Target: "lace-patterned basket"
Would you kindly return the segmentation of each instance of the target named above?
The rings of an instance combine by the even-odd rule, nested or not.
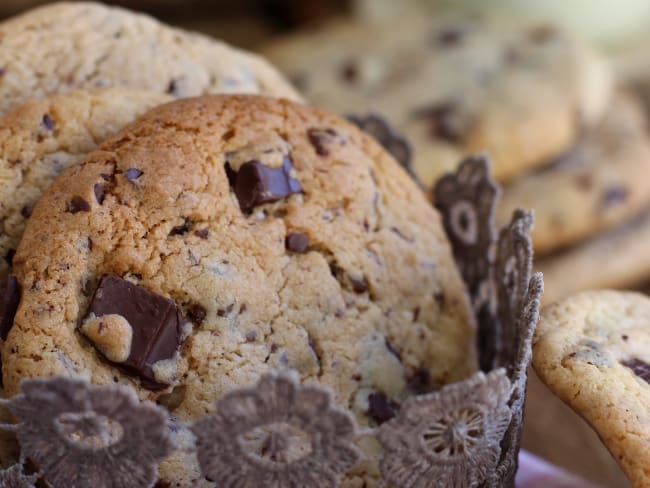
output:
[[[263,376],[255,387],[235,390],[219,399],[213,412],[188,426],[196,438],[195,449],[203,475],[220,487],[334,487],[364,457],[357,444],[368,439],[378,445],[379,486],[404,488],[445,487],[513,487],[523,419],[527,368],[531,358],[531,338],[538,319],[543,283],[540,274],[531,275],[532,259],[531,239],[532,214],[518,209],[509,224],[497,234],[493,216],[499,192],[489,175],[489,163],[485,157],[470,157],[453,173],[441,178],[434,191],[434,202],[440,211],[461,273],[466,282],[478,322],[481,371],[464,381],[406,400],[395,417],[374,429],[359,430],[352,414],[334,403],[328,387],[300,384],[296,375],[284,371]],[[71,378],[25,379],[21,394],[3,402],[20,421],[4,427],[15,432],[21,447],[21,462],[0,473],[0,487],[32,488],[40,477],[55,487],[150,487],[156,484],[158,463],[175,449],[168,432],[168,413],[157,405],[139,402],[133,390],[123,386],[101,387]]]

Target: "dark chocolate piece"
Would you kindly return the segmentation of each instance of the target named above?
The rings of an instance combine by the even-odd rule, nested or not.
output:
[[[50,115],[48,114],[44,114],[42,118],[42,123],[45,128],[51,131],[54,127],[54,122]]]
[[[380,392],[374,392],[369,395],[368,400],[368,406],[369,404],[367,415],[373,419],[379,425],[393,418],[400,406],[395,402],[386,397],[387,396]]]
[[[0,283],[0,338],[5,341],[13,325],[15,316],[20,300],[20,287],[15,276],[10,275]]]
[[[103,183],[96,183],[93,188],[93,189],[97,203],[100,205],[103,203],[105,196],[105,188]]]
[[[201,325],[207,315],[206,308],[196,302],[188,307],[188,316],[192,322],[198,325]]]
[[[619,186],[611,186],[605,189],[602,196],[602,207],[606,208],[607,207],[624,202],[627,199],[629,191],[626,187],[618,185]]]
[[[183,224],[172,228],[168,236],[184,235],[189,231],[191,227],[191,223],[189,221],[185,220]]]
[[[431,383],[431,379],[430,374],[428,369],[423,366],[417,369],[408,380],[408,386],[410,390],[416,394],[422,394],[430,392],[432,390]]]
[[[130,181],[134,181],[138,179],[143,173],[142,171],[136,168],[128,168],[124,173],[125,177]]]
[[[360,294],[366,292],[368,290],[368,286],[366,281],[364,277],[359,278],[359,279],[351,277],[350,276],[350,281],[352,285],[354,292],[355,292]]]
[[[455,102],[444,102],[417,109],[413,112],[413,116],[417,119],[426,121],[429,125],[430,136],[435,139],[441,139],[453,143],[457,143],[461,141],[464,135],[460,121],[458,117],[458,108]]]
[[[285,246],[287,250],[298,253],[304,253],[308,247],[309,243],[309,239],[307,235],[299,232],[289,233],[285,240]]]
[[[102,277],[92,298],[86,316],[93,314],[98,317],[110,314],[122,315],[131,325],[133,335],[129,357],[124,362],[116,365],[139,377],[143,386],[152,390],[159,389],[166,386],[156,381],[152,368],[156,362],[173,358],[180,346],[183,321],[179,309],[172,300],[153,293],[142,287],[129,282],[115,275],[109,274]]]
[[[299,193],[302,189],[298,181],[290,176],[292,166],[289,157],[285,156],[282,168],[273,168],[266,166],[255,159],[244,163],[237,172],[233,171],[227,162],[226,169],[230,183],[243,211],[249,211],[258,205],[275,202],[292,194]]]
[[[365,117],[351,115],[347,115],[346,118],[377,140],[400,164],[411,176],[415,176],[412,169],[412,149],[410,143],[401,135],[383,118],[376,114],[370,114]]]
[[[253,342],[256,340],[257,336],[257,335],[256,331],[252,330],[251,330],[247,332],[245,337],[247,342]]]
[[[620,363],[632,370],[634,374],[645,381],[650,384],[650,364],[649,364],[637,358],[633,358]]]
[[[9,249],[6,254],[5,256],[5,260],[9,266],[12,266],[13,264],[13,259],[15,255],[16,251],[15,249]]]
[[[202,239],[207,239],[207,238],[209,235],[209,230],[207,229],[199,229],[194,231],[194,234],[198,237]]]
[[[23,206],[21,210],[21,215],[26,219],[30,217],[32,212],[32,207],[30,206]]]
[[[323,156],[328,156],[330,153],[329,146],[332,145],[339,134],[333,128],[312,128],[307,131],[308,140],[315,150],[318,155]]]
[[[457,46],[461,43],[464,36],[464,32],[459,29],[455,28],[448,28],[441,31],[436,34],[436,42],[442,45],[451,47],[453,46]]]
[[[74,196],[68,203],[67,211],[74,214],[80,212],[90,212],[91,208],[90,204],[80,196]]]

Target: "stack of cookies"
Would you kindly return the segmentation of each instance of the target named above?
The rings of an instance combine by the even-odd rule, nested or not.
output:
[[[214,402],[236,388],[253,386],[268,371],[291,369],[318,393],[317,387],[328,387],[335,403],[333,429],[347,427],[349,415],[364,427],[374,428],[394,417],[409,398],[475,376],[477,400],[493,406],[468,419],[463,414],[439,422],[482,422],[487,412],[499,431],[468,431],[468,436],[489,436],[488,453],[500,452],[498,436],[518,436],[523,392],[518,396],[511,425],[510,395],[513,391],[504,369],[484,377],[478,370],[474,312],[438,213],[388,152],[351,122],[302,104],[295,89],[263,59],[210,39],[171,28],[145,16],[92,3],[64,3],[46,6],[0,24],[0,254],[0,341],[3,387],[8,396],[17,395],[24,378],[47,376],[80,377],[99,385],[127,385],[142,400],[154,400],[171,416],[167,428],[179,448],[160,464],[158,486],[215,487],[215,481],[202,475],[187,425],[215,409]],[[438,127],[438,109],[423,107],[416,119],[452,138],[430,146],[431,154],[447,154],[446,162],[428,172],[430,181],[466,150],[480,146],[516,114],[501,113],[477,77],[468,83],[468,111],[487,103],[491,120],[475,127],[474,140],[463,145],[457,135],[470,121],[450,107]],[[577,73],[569,73],[570,93],[554,92],[547,80],[538,87],[558,100],[534,105],[535,124],[556,116],[562,100],[576,102],[580,120],[593,121],[599,117],[602,86],[586,92]],[[372,455],[346,474],[357,449],[335,454],[344,486],[374,486],[381,474]],[[534,167],[549,148],[535,139],[503,162],[498,172],[505,178],[519,171],[512,164],[525,154],[525,167]],[[570,110],[548,146],[560,146],[579,129]],[[273,434],[257,433],[273,445],[260,445],[261,457],[283,451]],[[0,462],[10,464],[16,447],[2,437]],[[537,285],[528,316],[534,326],[541,284]],[[51,422],[74,438],[78,433],[58,417]],[[440,34],[439,43],[456,44],[458,32]],[[514,467],[518,439],[514,439],[506,459]],[[433,447],[466,440],[435,437]],[[525,389],[525,368],[518,366],[518,389]],[[98,418],[76,420],[92,431]],[[480,452],[493,467],[504,459]],[[357,66],[349,66],[348,78],[361,76]],[[504,476],[489,468],[480,475]],[[521,346],[522,365],[530,357]],[[421,97],[406,88],[403,96]],[[235,440],[253,446],[255,439]]]
[[[629,286],[650,277],[650,259],[644,260],[643,239],[650,234],[650,186],[650,146],[644,114],[637,99],[616,86],[609,64],[590,47],[553,24],[479,14],[424,14],[376,20],[341,21],[281,40],[264,48],[263,53],[292,79],[308,100],[340,113],[359,115],[374,112],[382,115],[412,142],[414,171],[426,188],[469,153],[486,152],[492,160],[494,176],[505,185],[496,223],[504,225],[515,207],[535,209],[536,221],[533,233],[537,269],[544,272],[546,284],[545,304],[574,291],[587,288]]]

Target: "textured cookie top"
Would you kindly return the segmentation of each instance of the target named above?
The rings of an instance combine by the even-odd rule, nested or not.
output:
[[[257,56],[204,36],[169,27],[148,16],[96,3],[58,3],[35,9],[0,24],[0,114],[29,98],[80,88],[120,85],[136,89],[149,90],[181,97],[212,93],[250,93],[298,99],[298,95],[273,67]]]
[[[640,293],[607,291],[594,291],[577,294],[546,308],[537,329],[533,349],[533,360],[535,369],[547,386],[589,422],[620,464],[634,486],[646,486],[650,481],[650,464],[646,451],[650,443],[650,383],[650,299]]]
[[[85,154],[149,109],[173,99],[171,96],[152,92],[134,91],[118,87],[80,90],[54,95],[41,100],[31,100],[0,118],[0,258],[0,276],[6,275],[23,232],[26,221],[31,214],[34,205],[42,193],[62,170],[79,162]]]
[[[405,396],[467,377],[476,368],[474,327],[469,305],[439,218],[414,183],[376,142],[343,119],[291,102],[251,96],[208,96],[178,101],[156,108],[88,155],[80,165],[67,169],[49,188],[34,209],[13,263],[23,299],[2,351],[4,385],[10,394],[16,393],[20,377],[57,374],[86,376],[96,383],[124,382],[135,386],[142,398],[157,398],[181,418],[196,418],[210,410],[213,401],[235,386],[254,384],[261,373],[277,368],[294,367],[304,381],[330,385],[338,403],[352,409],[364,424],[387,419]],[[161,311],[150,326],[156,331],[151,341],[142,335],[143,312],[152,302]]]
[[[263,47],[263,53],[292,79],[310,101],[338,113],[378,111],[409,136],[415,147],[415,170],[427,185],[444,171],[456,165],[464,154],[486,150],[492,158],[494,175],[502,181],[541,163],[569,147],[582,124],[590,124],[599,119],[608,101],[611,83],[609,69],[597,55],[557,27],[523,21],[474,16],[424,14],[416,17],[403,16],[376,23],[334,23],[312,33],[299,34]]]

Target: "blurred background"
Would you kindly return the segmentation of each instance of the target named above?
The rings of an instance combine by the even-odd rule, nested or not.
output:
[[[360,22],[396,19],[422,9],[433,16],[444,10],[488,11],[497,15],[519,15],[549,21],[581,36],[597,51],[606,56],[611,65],[617,83],[646,102],[650,101],[650,21],[650,3],[646,0],[547,0],[543,1],[521,0],[438,0],[391,1],[387,0],[208,0],[123,0],[104,3],[147,12],[168,23],[184,28],[203,32],[237,46],[253,50],[264,50],[265,45],[277,37],[324,25],[335,19],[344,18]],[[604,487],[626,487],[628,483],[594,432],[573,412],[549,392],[531,371],[523,447]],[[618,243],[633,244],[624,254],[634,257],[634,253],[641,253],[633,263],[634,271],[614,282],[583,282],[567,287],[566,292],[585,287],[612,286],[642,289],[650,282],[650,255],[639,249],[641,236],[650,236],[650,218],[643,222],[643,232],[629,236],[629,221],[641,218],[635,214],[615,224],[628,225],[624,231],[616,231],[614,223],[598,230],[617,232],[613,240],[584,244],[606,256],[611,252],[619,252]],[[37,5],[51,2],[39,0],[0,0],[0,18],[5,18]],[[562,284],[560,279],[554,288],[547,283],[547,289],[561,296]],[[576,254],[567,254],[567,259],[554,267],[562,268],[568,260],[576,261]],[[549,267],[549,281],[555,279]],[[622,234],[629,241],[617,240]],[[601,236],[584,236],[595,240]]]

